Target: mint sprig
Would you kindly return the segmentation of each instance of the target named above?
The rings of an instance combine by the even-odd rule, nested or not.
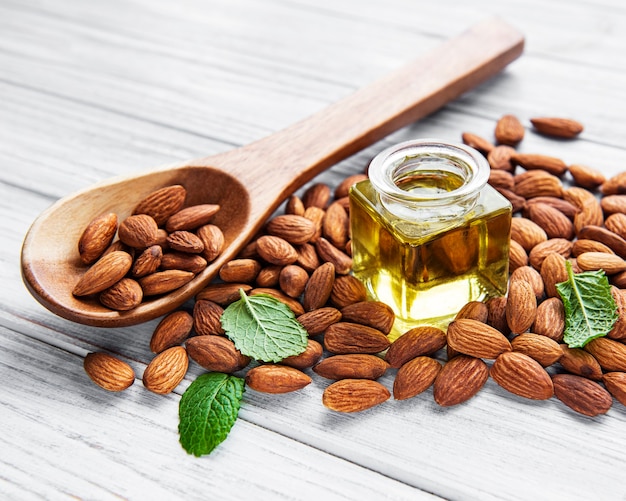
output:
[[[278,362],[287,357],[301,353],[307,348],[308,333],[296,319],[294,313],[283,303],[271,296],[264,294],[247,296],[244,291],[240,290],[241,299],[229,305],[224,311],[221,317],[221,324],[227,336],[234,342],[236,347],[241,353],[259,361],[270,362]]]
[[[606,275],[603,270],[585,272],[574,274],[570,263],[567,262],[568,281],[557,284],[557,290],[564,304],[565,316],[565,323],[564,340],[570,348],[581,348],[593,339],[605,336],[610,332],[618,318],[617,311],[617,306],[611,294],[611,289]]]
[[[237,418],[244,390],[244,379],[219,372],[211,372],[199,376],[187,389],[182,396],[179,405],[179,434],[181,446],[189,453],[198,456],[211,453],[227,436]]]

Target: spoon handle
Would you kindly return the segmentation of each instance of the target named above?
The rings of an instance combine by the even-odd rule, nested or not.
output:
[[[320,172],[398,129],[431,113],[496,74],[523,52],[524,36],[510,25],[496,18],[490,18],[473,26],[465,32],[451,39],[422,57],[302,121],[240,149],[243,158],[255,158],[254,166],[242,162],[232,167],[247,186],[266,199],[275,196],[279,202]]]

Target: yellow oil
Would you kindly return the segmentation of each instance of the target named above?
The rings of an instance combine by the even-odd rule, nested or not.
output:
[[[354,274],[364,283],[371,298],[385,303],[392,307],[396,315],[393,338],[418,325],[434,325],[445,329],[450,321],[467,302],[505,294],[507,286],[511,207],[503,197],[488,185],[482,189],[472,210],[461,217],[410,221],[395,216],[387,211],[369,181],[363,181],[352,188],[350,199],[353,265]],[[414,176],[405,176],[398,185],[405,191],[422,195],[444,191],[452,191],[462,184],[463,180],[449,174],[424,173]]]

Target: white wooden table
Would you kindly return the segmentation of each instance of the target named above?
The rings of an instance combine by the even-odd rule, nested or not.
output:
[[[140,376],[151,355],[147,344],[156,322],[117,330],[86,327],[58,318],[39,305],[27,292],[20,278],[19,259],[22,238],[35,217],[56,199],[105,178],[222,151],[253,141],[299,120],[420,55],[483,18],[496,13],[526,34],[526,53],[505,72],[431,116],[400,131],[342,163],[315,180],[333,183],[363,169],[372,155],[390,143],[419,136],[458,141],[465,130],[491,137],[496,119],[509,112],[524,120],[541,115],[569,116],[584,122],[586,129],[578,141],[553,141],[529,132],[520,149],[559,156],[567,162],[589,164],[609,174],[626,169],[626,5],[620,0],[437,1],[403,0],[107,0],[0,0],[0,369],[0,499],[437,499],[626,499],[626,408],[616,402],[607,415],[593,419],[574,414],[558,401],[530,402],[504,392],[491,379],[473,400],[448,410],[435,405],[431,390],[409,401],[394,401],[354,416],[332,413],[320,403],[325,383],[318,378],[301,392],[276,397],[247,390],[240,416],[228,439],[208,457],[189,457],[178,444],[177,424],[179,396],[201,370],[195,364],[176,392],[162,397],[146,391],[139,380],[127,391],[116,395],[95,387],[81,368],[86,352],[105,349],[126,359]],[[391,374],[380,381],[391,388]]]

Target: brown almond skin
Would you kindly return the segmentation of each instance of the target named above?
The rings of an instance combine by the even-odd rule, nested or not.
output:
[[[414,397],[429,388],[434,382],[443,367],[438,361],[430,357],[424,356],[419,356],[409,361],[400,367],[394,380],[393,391],[394,398],[397,400],[403,400]]]
[[[158,245],[152,245],[144,250],[134,261],[131,270],[132,274],[136,279],[148,275],[157,271],[161,264],[163,256],[163,249]]]
[[[504,389],[516,395],[526,398],[536,400],[545,400],[551,398],[554,393],[553,384],[549,374],[545,370],[538,362],[527,355],[519,352],[509,352],[501,355],[496,359],[490,370],[490,376]]]
[[[156,243],[158,238],[158,226],[155,220],[150,216],[143,214],[126,217],[120,224],[118,230],[119,239],[125,244],[136,249],[144,249]]]
[[[487,154],[494,149],[495,145],[490,141],[476,134],[468,132],[464,132],[462,135],[462,142],[467,145],[476,149],[482,153]]]
[[[163,394],[171,393],[183,379],[188,369],[188,358],[186,349],[180,345],[167,349],[155,356],[145,369],[143,376],[143,383],[146,388],[154,393]]]
[[[199,299],[195,302],[193,310],[193,326],[197,334],[201,336],[215,335],[218,336],[225,334],[221,324],[221,317],[224,311],[224,309],[218,304],[212,301]]]
[[[381,331],[384,335],[388,335],[394,325],[395,315],[391,307],[382,302],[376,301],[360,301],[355,303],[347,305],[341,309],[341,314],[344,321],[356,323],[369,326]]]
[[[334,202],[329,205],[322,222],[322,236],[328,240],[333,245],[339,249],[344,249],[349,239],[350,228],[350,224],[348,212],[344,208],[341,202]]]
[[[346,275],[350,273],[352,269],[352,258],[343,251],[333,245],[330,241],[322,237],[314,242],[317,253],[322,261],[332,263],[335,267],[336,273],[340,275]]]
[[[510,332],[506,319],[506,307],[507,299],[504,295],[500,297],[491,298],[486,301],[486,305],[488,309],[488,315],[486,323],[507,336]]]
[[[527,170],[537,170],[539,169],[543,171],[559,177],[563,175],[567,170],[567,164],[559,158],[541,154],[523,153],[516,153],[512,158],[513,163],[522,167]]]
[[[115,251],[105,255],[97,261],[86,271],[75,286],[72,292],[75,296],[84,296],[101,292],[112,286],[124,277],[128,272],[132,265],[132,257],[127,253],[123,251]]]
[[[186,189],[180,185],[170,185],[152,192],[139,202],[133,211],[133,215],[142,214],[146,214],[150,216],[161,226],[166,222],[168,218],[183,208],[186,197]]]
[[[480,321],[481,322],[486,323],[488,318],[488,307],[484,302],[480,301],[470,301],[463,306],[459,311],[455,317],[456,320],[463,318],[468,318]]]
[[[479,358],[494,359],[504,352],[511,351],[511,345],[507,338],[500,332],[487,324],[471,319],[460,319],[454,321],[449,324],[447,332],[447,341],[449,346],[457,352]]]
[[[592,340],[583,347],[587,352],[591,353],[605,371],[615,371],[626,372],[626,345],[622,343],[605,337],[601,337]]]
[[[291,195],[288,199],[285,206],[285,214],[297,215],[301,216],[304,214],[305,208],[303,203],[301,199],[296,195]]]
[[[252,289],[251,285],[243,283],[214,283],[207,286],[196,295],[196,301],[201,300],[210,300],[224,307],[242,298],[241,297],[240,290],[245,294],[248,294]]]
[[[168,348],[181,344],[189,335],[193,327],[193,316],[186,311],[182,310],[177,310],[167,315],[159,322],[152,335],[150,342],[150,348],[153,353],[159,353]]]
[[[580,348],[570,348],[565,344],[561,344],[561,349],[563,353],[559,361],[562,367],[570,373],[598,381],[602,378],[602,368],[596,359],[588,352]]]
[[[98,300],[105,306],[111,309],[119,311],[129,311],[140,305],[143,299],[143,292],[141,287],[138,282],[130,278],[122,278],[121,280],[101,293]]]
[[[626,236],[626,213],[616,213],[610,215],[606,218],[604,222],[605,228],[623,238]]]
[[[114,392],[123,391],[132,385],[135,380],[135,374],[131,366],[125,362],[113,356],[103,352],[93,352],[86,355],[84,362],[84,369],[93,382],[106,390]]]
[[[368,179],[368,176],[365,174],[354,174],[345,178],[339,183],[335,189],[334,194],[335,199],[337,200],[348,196],[350,188],[357,183]]]
[[[441,406],[447,407],[460,404],[468,400],[478,393],[488,379],[489,373],[489,369],[483,360],[470,356],[461,354],[454,357],[445,364],[437,376],[434,382],[433,391],[434,400]]]
[[[197,274],[204,270],[207,266],[207,261],[201,255],[176,252],[166,252],[161,259],[160,268],[163,270],[171,270],[176,269],[184,271],[188,271]]]
[[[394,341],[385,354],[385,359],[392,368],[399,368],[413,358],[424,355],[430,355],[434,353],[445,346],[447,341],[445,332],[438,328],[431,326],[420,326],[409,330]]]
[[[571,164],[568,169],[574,180],[574,184],[590,190],[595,190],[607,180],[604,174],[598,170],[585,165],[575,164]]]
[[[335,280],[335,266],[331,263],[324,263],[312,273],[305,287],[302,300],[302,305],[305,311],[311,311],[324,306],[330,297]]]
[[[200,227],[196,230],[196,234],[200,239],[204,245],[204,249],[201,256],[205,258],[207,262],[211,262],[219,256],[224,246],[224,236],[222,231],[217,225],[208,224]]]
[[[517,336],[510,342],[514,352],[520,352],[529,356],[538,362],[545,368],[557,362],[563,356],[563,351],[558,343],[548,337],[532,333],[525,333]]]
[[[315,235],[317,230],[315,225],[311,220],[299,215],[285,214],[276,216],[267,223],[265,228],[268,234],[279,237],[294,245],[299,245],[310,241]]]
[[[589,225],[582,228],[577,235],[579,239],[589,239],[598,241],[606,245],[618,255],[624,259],[626,259],[626,239],[601,226],[593,225]]]
[[[519,243],[526,252],[530,252],[536,245],[547,240],[548,238],[546,232],[538,225],[529,219],[516,217],[512,219],[511,226],[511,239]]]
[[[557,117],[536,117],[529,119],[536,131],[542,134],[550,136],[568,139],[574,138],[582,132],[584,128],[581,123],[573,119]]]
[[[601,193],[604,195],[622,194],[626,193],[626,171],[623,171],[607,179],[600,187]]]
[[[321,262],[318,255],[314,245],[307,243],[300,245],[296,246],[296,250],[298,254],[298,257],[295,263],[305,269],[308,273],[312,273],[320,266]]]
[[[611,285],[611,294],[617,306],[617,311],[618,317],[612,329],[607,335],[608,338],[615,340],[622,341],[622,342],[626,340],[626,291]]]
[[[377,379],[383,375],[389,366],[389,364],[379,357],[375,355],[367,354],[344,354],[327,357],[313,367],[313,371],[324,378],[337,380],[344,379]]]
[[[561,238],[572,239],[575,234],[575,230],[573,222],[564,214],[560,211],[546,204],[537,203],[531,205],[528,211],[530,219],[543,228],[549,238]]]
[[[606,388],[616,400],[618,400],[622,405],[626,406],[626,373],[622,372],[610,372],[603,375],[602,380]]]
[[[573,245],[573,243],[569,240],[561,238],[552,238],[538,244],[529,252],[529,259],[530,263],[535,269],[540,270],[543,262],[548,254],[555,252],[560,254],[565,258],[570,258]]]
[[[279,274],[279,287],[284,293],[293,298],[299,298],[303,293],[309,278],[309,276],[305,269],[297,265],[288,265],[283,267]]]
[[[91,264],[99,259],[112,242],[118,227],[118,219],[116,213],[106,213],[95,218],[89,223],[83,232],[79,240],[78,249],[81,261],[85,264]]]
[[[569,374],[557,374],[552,377],[554,385],[554,392],[556,397],[569,408],[581,414],[591,417],[607,413],[612,405],[612,397],[610,393],[599,384],[589,379],[575,375]]]
[[[165,225],[166,230],[171,233],[172,232],[180,230],[194,230],[209,223],[214,215],[219,211],[220,206],[215,204],[198,204],[180,210],[168,218]]]
[[[257,251],[260,257],[268,263],[282,266],[295,263],[298,258],[298,254],[295,248],[288,242],[282,238],[270,235],[263,235],[257,239],[256,244]]]
[[[181,287],[191,281],[195,277],[194,273],[180,270],[167,270],[154,273],[138,279],[145,296],[158,295],[168,293]]]
[[[543,277],[539,271],[530,266],[523,266],[513,271],[510,276],[510,281],[513,282],[519,280],[524,281],[529,283],[538,301],[542,300],[545,293],[545,282]]]
[[[246,385],[252,389],[263,393],[280,394],[299,390],[311,383],[311,378],[303,372],[295,368],[278,364],[267,364],[254,367],[248,371],[245,378]]]
[[[219,275],[220,279],[225,282],[238,283],[253,283],[261,270],[262,266],[257,260],[248,258],[243,259],[235,259],[226,263],[220,268]]]
[[[331,325],[338,322],[342,319],[342,315],[340,311],[333,307],[323,307],[305,313],[297,317],[297,320],[303,325],[309,336],[313,336],[321,334]]]
[[[302,201],[305,208],[314,207],[325,209],[332,195],[332,191],[328,185],[324,183],[315,183],[308,187],[302,195]]]
[[[303,352],[297,355],[293,355],[286,358],[281,361],[281,364],[296,368],[302,370],[312,367],[320,360],[323,354],[323,346],[319,342],[312,339],[307,339],[307,346]]]
[[[566,259],[561,255],[555,252],[547,255],[543,261],[540,272],[544,285],[545,293],[547,297],[559,297],[556,285],[567,280],[568,276],[566,265]]]
[[[494,134],[498,143],[514,146],[521,142],[525,134],[525,128],[516,116],[508,114],[503,116],[497,121]]]
[[[352,275],[340,275],[335,277],[329,300],[332,305],[340,309],[342,309],[350,305],[361,302],[366,301],[367,297],[367,292],[362,282]]]
[[[189,357],[199,365],[209,371],[232,373],[242,369],[250,363],[251,358],[242,354],[235,346],[231,340],[221,336],[196,336],[186,340],[186,346]]]
[[[565,314],[563,304],[560,298],[556,297],[551,297],[543,301],[538,305],[534,323],[532,327],[532,332],[538,334],[546,336],[558,342],[563,339],[565,324]]]
[[[502,144],[495,147],[487,153],[487,159],[491,169],[498,170],[503,170],[511,172],[515,169],[511,161],[512,156],[515,154],[515,149],[510,146]]]
[[[389,399],[391,395],[388,389],[376,381],[364,379],[343,379],[328,386],[324,391],[322,398],[323,405],[332,410],[346,413],[359,412],[371,408],[384,402]]]
[[[202,240],[196,235],[190,231],[184,230],[178,230],[168,234],[166,241],[170,249],[180,252],[194,254],[201,254],[204,250],[204,245]]]
[[[387,349],[390,345],[388,338],[379,330],[363,325],[343,321],[330,325],[326,330],[324,336],[324,347],[330,352],[336,354],[347,354],[354,353],[375,354]]]

